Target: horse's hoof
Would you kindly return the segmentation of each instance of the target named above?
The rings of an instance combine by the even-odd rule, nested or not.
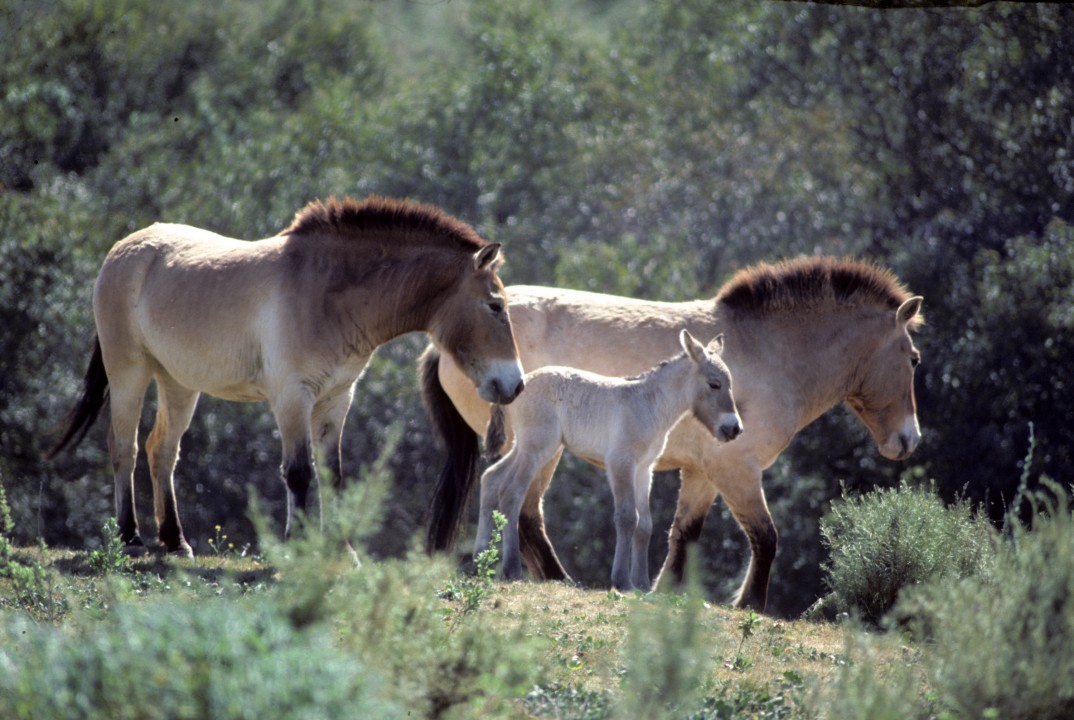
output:
[[[180,557],[190,559],[194,559],[194,553],[191,547],[187,542],[183,541],[177,548],[168,550],[169,556]]]
[[[124,545],[122,549],[123,554],[131,558],[139,558],[147,554],[147,547],[138,539]]]

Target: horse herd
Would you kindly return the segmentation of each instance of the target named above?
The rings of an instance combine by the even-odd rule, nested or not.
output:
[[[488,545],[493,510],[505,514],[504,574],[518,578],[523,562],[535,579],[569,579],[544,529],[543,498],[564,449],[605,469],[614,497],[615,550],[611,583],[618,588],[651,588],[647,559],[652,526],[648,501],[653,469],[681,469],[680,492],[669,535],[669,551],[655,584],[682,581],[687,546],[697,541],[711,504],[721,495],[751,543],[751,562],[733,604],[764,611],[778,534],[766,504],[760,477],[799,430],[838,403],[846,402],[870,432],[883,456],[897,461],[911,455],[920,438],[913,389],[914,370],[920,359],[909,334],[921,323],[921,297],[911,295],[888,269],[855,260],[814,257],[753,266],[735,274],[713,298],[679,303],[656,302],[549,287],[502,286],[500,244],[483,241],[471,227],[432,206],[379,197],[310,202],[277,237],[243,242],[184,225],[154,224],[116,243],[105,259],[92,293],[96,333],[82,390],[49,457],[82,439],[107,401],[112,405],[108,439],[120,536],[130,553],[145,552],[132,494],[140,412],[147,387],[154,380],[158,391],[157,416],[145,444],[152,483],[158,539],[167,551],[191,555],[177,512],[173,478],[180,444],[202,392],[233,401],[267,401],[279,428],[288,501],[286,534],[306,512],[316,445],[321,445],[335,485],[342,483],[340,439],[356,383],[376,348],[401,334],[422,330],[432,340],[419,361],[423,402],[448,456],[431,504],[428,550],[451,550],[480,467],[479,436],[487,432],[486,449],[506,453],[481,476],[476,553]]]

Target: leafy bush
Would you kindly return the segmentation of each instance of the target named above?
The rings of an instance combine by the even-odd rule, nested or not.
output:
[[[999,548],[995,562],[988,572],[952,582],[935,582],[908,592],[896,611],[913,618],[912,627],[929,639],[927,657],[929,680],[941,708],[957,718],[999,717],[1012,720],[1074,718],[1074,545],[1074,516],[1064,489],[1051,484],[1056,500],[1035,493],[1037,512],[1030,526],[1015,522],[1010,539]]]
[[[881,489],[860,497],[843,497],[833,503],[830,513],[821,522],[822,535],[832,554],[825,567],[831,600],[839,610],[854,612],[867,622],[877,623],[894,607],[903,588],[938,579],[954,580],[978,574],[992,557],[993,532],[987,520],[976,517],[965,502],[947,507],[934,492],[912,487],[905,483],[896,489]]]
[[[123,604],[101,619],[88,616],[61,628],[21,622],[7,623],[0,653],[0,715],[7,718],[177,718],[367,718],[402,714],[399,707],[383,699],[378,691],[380,676],[357,657],[338,648],[328,625],[299,631],[273,603],[228,599],[203,602],[159,601],[141,605]]]

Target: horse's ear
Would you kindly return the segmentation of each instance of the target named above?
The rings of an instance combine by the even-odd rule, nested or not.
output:
[[[682,329],[679,337],[681,346],[690,358],[696,363],[700,363],[704,357],[704,348],[686,329]]]
[[[720,333],[709,342],[708,349],[717,355],[721,355],[724,348],[724,334]]]
[[[915,296],[904,301],[897,311],[896,316],[896,323],[898,328],[903,328],[918,315],[924,298],[920,296]]]
[[[482,270],[491,266],[498,258],[501,245],[500,243],[489,243],[481,248],[474,256],[474,266],[475,270]]]

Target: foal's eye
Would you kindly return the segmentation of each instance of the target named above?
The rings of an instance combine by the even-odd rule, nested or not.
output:
[[[708,382],[709,387],[714,390],[719,390],[722,386],[720,382],[718,381],[712,381]]]

